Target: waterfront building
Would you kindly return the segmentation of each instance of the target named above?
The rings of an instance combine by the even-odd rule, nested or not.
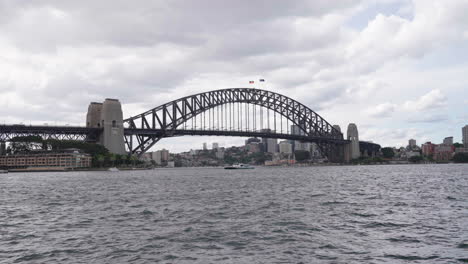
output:
[[[446,137],[445,139],[444,137],[443,144],[446,145],[453,145],[453,137]]]
[[[419,156],[420,156],[420,152],[414,151],[407,151],[405,154],[408,159],[412,157]]]
[[[169,159],[169,151],[165,149],[163,149],[151,153],[151,158],[157,165],[161,165],[166,164]]]
[[[448,161],[453,157],[454,149],[453,151],[453,146],[446,144],[439,144],[441,145],[436,145],[434,148],[434,159],[437,161]]]
[[[426,156],[429,156],[434,154],[434,149],[436,145],[431,143],[432,142],[427,142],[423,144],[422,144],[421,148],[422,150],[422,154]]]
[[[286,141],[283,141],[279,143],[279,152],[283,154],[291,154],[293,153],[292,148],[292,144],[290,142]]]
[[[460,147],[455,149],[455,153],[468,153],[468,147]]]
[[[468,148],[468,125],[467,125],[462,128],[462,142],[465,148]]]
[[[16,155],[0,156],[0,167],[15,168],[27,168],[31,167],[40,168],[40,167],[45,168],[51,167],[56,168],[70,169],[71,168],[85,168],[91,166],[91,155],[77,152],[71,153],[50,153],[27,155]]]
[[[212,149],[215,150],[219,148],[219,144],[215,142],[216,143],[212,143]]]

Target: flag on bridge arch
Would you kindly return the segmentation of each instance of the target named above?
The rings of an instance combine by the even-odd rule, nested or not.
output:
[[[255,82],[253,81],[249,81],[249,84],[253,84]]]

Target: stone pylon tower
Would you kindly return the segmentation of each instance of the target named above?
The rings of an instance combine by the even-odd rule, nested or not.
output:
[[[347,139],[351,141],[349,149],[351,159],[356,159],[360,157],[359,139],[357,127],[354,123],[350,123],[348,126],[347,131]]]
[[[111,153],[120,154],[126,154],[125,150],[124,139],[123,114],[120,102],[116,99],[105,99],[104,103],[96,103],[94,102],[89,105],[87,116],[87,127],[94,127],[103,128],[103,131],[99,139],[99,143],[106,147]]]
[[[92,102],[89,106],[86,120],[86,126],[96,128],[101,127],[101,115],[103,103]]]

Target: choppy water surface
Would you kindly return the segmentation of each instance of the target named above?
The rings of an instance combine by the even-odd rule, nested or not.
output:
[[[164,169],[149,171],[116,172],[37,173],[0,175],[0,263],[292,263],[468,263],[468,165],[408,165],[404,166],[364,166],[285,168],[264,168],[230,171],[204,168],[188,169]]]

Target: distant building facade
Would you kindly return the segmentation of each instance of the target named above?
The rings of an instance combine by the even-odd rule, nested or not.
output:
[[[219,148],[219,144],[215,142],[216,143],[212,143],[212,149],[215,150]]]
[[[264,151],[270,153],[277,153],[277,144],[278,146],[277,139],[275,138],[262,138],[262,143],[264,146]],[[268,133],[273,132],[271,129],[262,129],[261,132]]]
[[[462,141],[465,148],[468,148],[468,125],[467,125],[462,128]]]
[[[256,142],[251,142],[253,143],[250,143],[245,146],[247,151],[253,153],[261,152],[261,144]]]
[[[46,153],[44,154],[22,155],[16,155],[0,156],[0,167],[17,168],[40,167],[49,167],[72,168],[84,168],[91,167],[91,162],[92,160],[91,155],[82,153]]]
[[[430,156],[434,154],[434,150],[436,145],[431,143],[432,142],[427,142],[423,144],[422,144],[421,148],[422,152],[422,154],[426,156]]]
[[[445,139],[444,137],[443,144],[446,145],[453,145],[453,137],[446,137]]]
[[[304,142],[297,140],[293,140],[295,141],[291,141],[293,149],[293,151],[302,150],[311,152],[311,143],[309,142]],[[291,133],[294,135],[300,135],[304,136],[305,134],[305,133],[299,126],[295,125],[291,125]]]
[[[453,146],[446,144],[439,144],[441,145],[436,145],[434,148],[434,159],[437,161],[448,161],[451,159],[452,159],[454,151]]]
[[[292,154],[293,152],[292,148],[292,144],[290,142],[286,141],[283,141],[279,143],[279,152],[283,154]]]
[[[410,139],[409,142],[409,144],[408,144],[410,148],[413,148],[417,146],[416,144],[417,144],[415,139]]]

